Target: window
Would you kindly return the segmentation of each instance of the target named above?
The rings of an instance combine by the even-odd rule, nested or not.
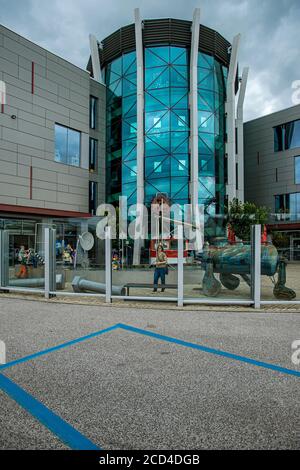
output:
[[[295,221],[300,220],[300,193],[294,193],[290,194],[276,195],[275,198],[275,211],[277,215],[277,219],[283,221]]]
[[[97,214],[96,213],[97,207],[97,183],[92,181],[89,181],[89,213],[93,215]]]
[[[284,151],[282,150],[287,150],[300,147],[300,120],[296,120],[288,123],[283,124],[274,128],[274,148],[275,152]]]
[[[55,161],[61,163],[74,166],[80,166],[80,155],[81,137],[81,133],[72,129],[62,126],[58,124],[55,124]]]
[[[98,142],[96,139],[90,138],[89,153],[89,169],[91,172],[95,172],[97,169],[97,158],[98,146]]]
[[[92,96],[90,96],[90,128],[92,129],[96,129],[97,115],[97,104],[98,100],[96,97]]]
[[[296,156],[298,157],[295,157],[295,184],[300,184],[300,156]]]

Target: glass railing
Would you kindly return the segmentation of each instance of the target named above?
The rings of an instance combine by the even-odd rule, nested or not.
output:
[[[114,301],[127,299],[170,302],[180,302],[181,289],[178,285],[178,250],[174,240],[164,247],[168,264],[168,273],[156,267],[156,242],[148,242],[141,248],[139,260],[135,255],[133,240],[111,240],[111,249],[106,257],[107,242],[98,238],[96,231],[99,218],[94,217],[86,219],[67,219],[62,231],[62,225],[56,224],[50,225],[53,232],[52,248],[46,244],[45,230],[49,228],[44,226],[37,230],[35,239],[28,246],[8,230],[0,232],[1,249],[0,254],[0,278],[2,290],[12,291],[37,292],[60,296],[98,296]],[[260,299],[263,303],[273,302],[300,303],[300,249],[295,245],[288,248],[277,248],[271,243],[260,243],[261,255],[261,275],[256,280],[252,274],[254,257],[250,241],[229,242],[226,238],[218,237],[205,242],[201,250],[193,251],[183,241],[183,285],[183,303],[220,304],[254,304],[253,284],[261,286]],[[111,298],[106,288],[106,281],[111,277]],[[48,288],[52,272],[52,288]]]

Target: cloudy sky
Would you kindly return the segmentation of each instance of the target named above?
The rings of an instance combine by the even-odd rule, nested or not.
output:
[[[250,65],[250,74],[245,107],[245,119],[248,120],[292,105],[292,82],[300,79],[300,0],[137,0],[0,0],[0,22],[4,25],[40,45],[81,67],[85,68],[89,54],[88,33],[93,33],[100,40],[122,26],[133,22],[133,8],[140,7],[143,18],[173,17],[191,20],[194,7],[201,7],[202,23],[217,30],[231,42],[233,36],[239,32],[243,35],[239,61],[241,67]]]

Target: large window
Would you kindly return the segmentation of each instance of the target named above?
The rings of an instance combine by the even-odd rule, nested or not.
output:
[[[295,184],[300,184],[300,156],[296,156],[298,157],[295,157]]]
[[[98,100],[96,97],[92,96],[90,96],[90,128],[92,129],[96,129],[97,125],[97,106]]]
[[[58,124],[55,124],[55,161],[61,163],[74,166],[80,166],[80,155],[81,137],[81,133],[75,130],[62,126]]]
[[[279,219],[286,221],[295,221],[300,220],[300,193],[290,193],[292,194],[275,195],[275,211]]]
[[[286,150],[292,149],[300,147],[300,120],[296,120],[288,123],[283,124],[274,128],[274,148],[276,152]]]
[[[91,172],[95,172],[97,169],[97,160],[98,146],[98,142],[96,139],[90,138],[89,151],[89,169]]]

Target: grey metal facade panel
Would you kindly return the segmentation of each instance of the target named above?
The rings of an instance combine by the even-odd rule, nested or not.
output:
[[[270,208],[273,213],[275,210],[275,195],[286,194],[296,192],[300,192],[300,185],[295,185],[295,164],[294,157],[300,155],[300,148],[291,149],[280,152],[274,152],[274,133],[273,128],[278,125],[295,120],[300,119],[300,104],[248,122],[244,124],[245,162],[245,193],[246,199],[257,204],[266,206]],[[277,180],[276,177],[276,168],[277,170]]]
[[[99,142],[99,160],[105,160],[105,122],[102,114],[105,115],[105,87],[92,80],[87,72],[56,56],[0,25],[0,80],[6,81],[7,99],[4,108],[4,113],[0,113],[0,204],[6,204],[75,212],[88,212],[88,179],[96,180],[100,188],[104,187],[105,178],[102,161],[99,162],[99,173],[91,175],[87,167],[73,167],[55,161],[54,127],[55,123],[76,129],[88,140],[89,130],[89,94],[97,95],[99,102],[98,125],[96,131],[90,131]],[[34,93],[31,92],[32,62],[35,62],[35,71]],[[82,157],[88,162],[88,144],[82,151]],[[105,191],[99,190],[99,199],[103,203]],[[16,118],[12,119],[13,114]]]
[[[156,45],[170,44],[189,48],[191,43],[191,29],[192,23],[191,21],[168,18],[166,19],[143,20],[143,42],[145,47]],[[100,56],[101,66],[104,67],[110,62],[124,53],[135,50],[135,38],[134,23],[119,29],[101,42]],[[230,57],[229,50],[231,44],[216,31],[203,25],[200,25],[199,51],[209,54],[214,56],[227,66],[229,66]],[[91,61],[89,61],[87,68],[91,72]]]

